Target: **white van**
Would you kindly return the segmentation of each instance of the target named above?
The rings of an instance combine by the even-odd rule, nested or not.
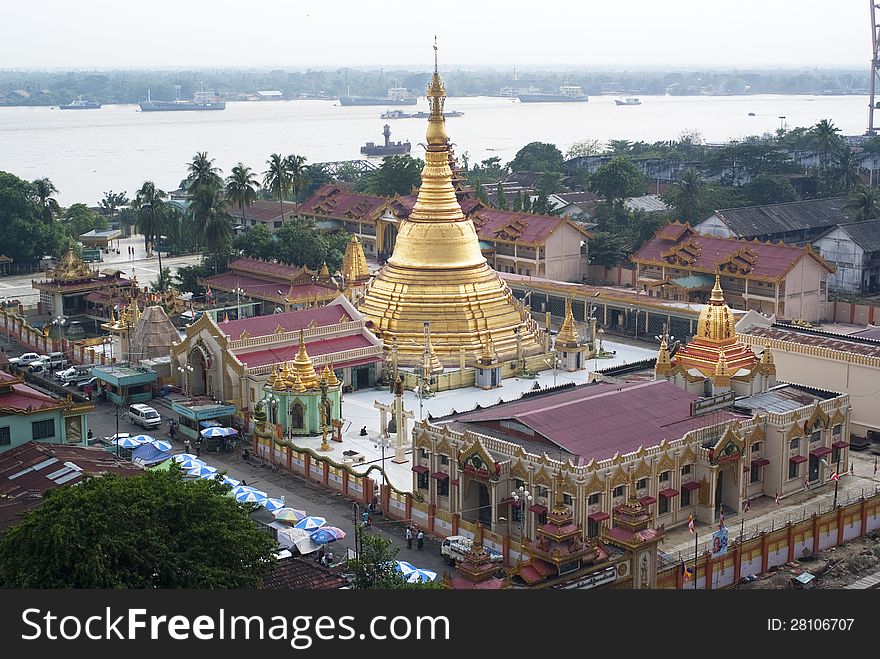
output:
[[[161,417],[155,409],[149,406],[142,404],[134,404],[129,407],[128,414],[132,423],[139,425],[145,429],[154,429],[159,427],[162,421]]]

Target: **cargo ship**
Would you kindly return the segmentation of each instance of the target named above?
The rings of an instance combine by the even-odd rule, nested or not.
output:
[[[340,105],[345,106],[386,105],[415,105],[417,101],[417,97],[410,94],[408,88],[398,87],[393,87],[388,90],[388,97],[379,97],[343,96],[339,98]]]
[[[59,105],[59,110],[71,110],[94,109],[99,109],[103,106],[101,104],[93,101],[83,101],[82,96],[78,96],[76,99],[65,105]]]
[[[214,92],[208,91],[199,91],[195,93],[192,100],[181,100],[179,97],[179,86],[177,90],[178,98],[173,101],[162,101],[152,100],[148,89],[146,101],[139,103],[140,110],[144,112],[165,111],[195,111],[222,110],[226,109],[226,103],[218,98]]]
[[[386,123],[383,128],[384,144],[376,144],[372,142],[368,142],[359,149],[361,153],[368,156],[377,156],[400,155],[409,154],[411,149],[411,144],[408,140],[404,142],[390,142],[390,126]]]
[[[520,102],[525,103],[548,102],[586,102],[590,98],[585,94],[580,86],[570,85],[559,86],[558,93],[554,94],[546,93],[538,93],[522,94],[518,95]]]
[[[408,113],[398,109],[384,111],[380,116],[381,119],[407,119],[411,118],[426,119],[430,117],[430,113],[422,111],[412,113]],[[443,113],[444,117],[446,118],[463,116],[465,112],[457,111],[449,111]]]
[[[616,106],[623,106],[640,105],[641,103],[639,98],[629,97],[623,100],[615,99]]]

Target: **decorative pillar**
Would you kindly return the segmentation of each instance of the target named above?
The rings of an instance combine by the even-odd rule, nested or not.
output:
[[[812,553],[814,554],[818,553],[819,549],[819,532],[818,517],[816,513],[813,513],[812,518],[812,526],[813,544]]]
[[[766,531],[761,531],[761,572],[762,574],[767,572],[769,559],[768,554],[768,547],[767,536]]]
[[[305,451],[304,456],[304,472],[307,479],[311,481],[311,454]]]
[[[704,587],[707,591],[712,589],[712,578],[714,566],[714,561],[713,561],[709,552],[706,552],[705,557],[705,583]]]
[[[787,535],[786,537],[788,550],[787,561],[788,562],[795,560],[794,551],[794,527],[790,522],[787,527]]]
[[[837,545],[841,545],[843,542],[844,530],[843,526],[844,516],[844,510],[843,506],[838,506],[837,511]]]

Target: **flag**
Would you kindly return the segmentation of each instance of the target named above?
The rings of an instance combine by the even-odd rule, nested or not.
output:
[[[207,298],[211,298],[213,297],[213,293],[209,285],[206,289],[206,296]]]
[[[688,528],[691,533],[695,533],[694,523],[694,519],[692,513],[690,516],[689,514]]]
[[[724,528],[724,516],[723,509],[720,513],[719,522],[719,529]]]
[[[832,473],[830,477],[830,480],[834,481],[838,481],[841,479],[836,471],[832,471]]]
[[[777,506],[780,506],[780,494],[778,490],[776,492],[775,501]]]
[[[804,487],[808,489],[809,487],[809,480],[807,476],[805,476],[804,481]]]
[[[691,569],[686,565],[682,558],[681,567],[681,573],[684,581],[690,580],[693,574]]]
[[[748,512],[750,509],[750,504],[749,500],[746,500],[743,504],[743,513]]]

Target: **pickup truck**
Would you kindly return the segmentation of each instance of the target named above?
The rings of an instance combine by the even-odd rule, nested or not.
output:
[[[444,539],[441,544],[441,554],[449,565],[453,565],[457,562],[463,560],[466,553],[472,549],[474,541],[466,536],[450,536]],[[484,545],[484,549],[493,563],[503,564],[503,559],[502,554],[489,547]]]
[[[29,352],[24,354],[20,357],[14,357],[9,359],[9,363],[15,366],[25,367],[34,362],[41,361],[44,357],[35,352]]]

